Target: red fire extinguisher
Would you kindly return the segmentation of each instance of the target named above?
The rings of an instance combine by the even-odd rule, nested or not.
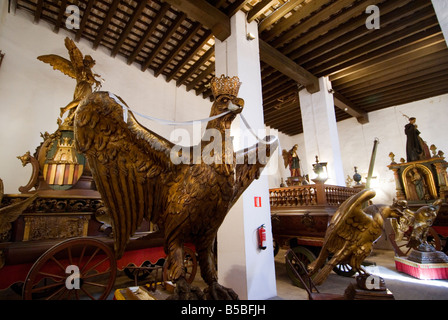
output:
[[[258,241],[259,249],[265,250],[266,248],[266,232],[264,224],[259,227],[258,228]]]

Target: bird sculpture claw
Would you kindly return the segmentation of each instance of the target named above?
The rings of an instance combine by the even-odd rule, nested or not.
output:
[[[166,299],[169,300],[203,300],[205,299],[205,295],[199,287],[193,286],[187,282],[185,278],[181,277],[177,280],[176,284],[176,288],[173,294]]]
[[[237,294],[230,288],[225,287],[221,285],[217,282],[213,282],[209,287],[204,290],[206,297],[207,300],[239,300],[239,298]]]

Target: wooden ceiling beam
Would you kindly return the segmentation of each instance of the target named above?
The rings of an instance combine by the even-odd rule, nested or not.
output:
[[[39,23],[43,9],[43,0],[38,0],[38,1],[36,5],[36,9],[34,13],[34,23]]]
[[[56,33],[58,33],[63,22],[63,20],[67,5],[67,0],[62,0],[61,3],[60,10],[59,8],[58,16],[55,23],[53,30]],[[85,15],[86,17],[89,15]],[[84,16],[83,17],[84,19]]]
[[[211,58],[214,53],[214,46],[208,49],[190,68],[176,81],[176,86],[178,87],[188,80],[188,78],[192,76],[203,64]]]
[[[260,58],[266,63],[270,65],[282,73],[286,75],[292,79],[306,87],[306,88],[310,93],[314,93],[319,91],[319,85],[317,77],[316,77],[306,70],[284,55],[279,51],[264,41],[259,38],[260,54]]]
[[[421,50],[434,45],[441,41],[445,41],[442,32],[441,32],[431,34],[423,39],[421,34],[412,35],[408,40],[406,44],[402,45],[395,43],[391,46],[385,49],[383,53],[371,54],[369,58],[359,59],[348,67],[344,68],[338,72],[330,74],[330,80],[334,81],[339,79],[368,69],[372,67],[379,68],[383,65],[400,57],[400,59],[412,59],[410,56],[418,55]]]
[[[426,19],[422,20],[412,25],[407,25],[403,22],[397,21],[396,28],[387,28],[378,30],[374,38],[370,37],[364,37],[357,40],[356,43],[351,43],[346,46],[339,48],[320,57],[318,61],[309,62],[304,65],[313,65],[313,72],[316,74],[330,74],[329,70],[330,68],[334,71],[338,69],[342,69],[340,65],[359,57],[366,57],[370,52],[375,51],[377,52],[388,45],[390,45],[418,33],[423,29],[437,26],[438,22],[430,17]],[[405,20],[410,23],[414,22],[418,19],[412,16]]]
[[[208,76],[214,72],[215,68],[215,63],[213,62],[195,78],[189,83],[188,83],[186,87],[187,91],[189,91],[193,89]]]
[[[359,123],[361,124],[365,124],[369,122],[368,114],[356,106],[357,105],[336,91],[334,91],[333,94],[334,101],[334,105],[345,112],[356,118]]]
[[[216,38],[223,41],[231,34],[230,25],[230,18],[224,13],[204,0],[197,0],[193,1],[187,0],[165,0],[165,1],[185,14],[192,19],[197,21],[212,31]]]
[[[75,37],[75,41],[79,41],[85,29],[85,27],[92,9],[95,2],[95,0],[89,0],[89,1],[85,10],[83,14],[83,16],[81,20],[80,27],[76,33]]]
[[[392,67],[396,64],[402,65],[406,62],[411,67],[417,63],[415,62],[428,55],[436,54],[436,53],[444,51],[447,48],[443,38],[442,41],[426,47],[422,47],[417,50],[404,54],[395,56],[394,58],[377,63],[365,68],[360,68],[357,72],[353,72],[344,77],[333,80],[331,81],[336,85],[342,83],[349,79],[353,80],[358,79],[360,83],[365,76],[366,75],[372,75],[381,70],[387,69]],[[402,77],[406,77],[410,76],[413,77],[412,73],[401,74]],[[372,82],[370,87],[368,86],[364,89],[368,90],[372,90]],[[357,87],[357,83],[353,83],[352,86]],[[388,80],[383,79],[383,83]]]
[[[390,64],[389,68],[380,69],[375,72],[358,74],[355,76],[352,75],[332,82],[333,86],[339,88],[339,84],[344,87],[358,86],[358,88],[364,85],[370,86],[369,85],[379,79],[383,81],[392,78],[398,78],[411,73],[429,68],[439,64],[446,63],[448,59],[447,55],[445,51],[441,51],[431,55],[423,57],[414,61],[414,63],[408,63],[410,62]]]
[[[170,39],[173,34],[180,26],[185,19],[186,18],[186,14],[184,13],[180,13],[173,22],[172,24],[167,30],[163,37],[157,44],[153,50],[151,52],[149,56],[146,60],[142,65],[142,71],[146,71],[146,70],[152,62],[153,60],[165,46],[166,44]]]
[[[295,112],[297,113],[289,113],[289,115],[283,115],[279,117],[265,117],[265,122],[269,123],[269,124],[278,126],[279,125],[285,124],[289,124],[293,122],[297,122],[301,121],[301,116],[300,111]]]
[[[314,12],[315,12],[328,3],[332,0],[314,0],[303,4],[301,8],[293,13],[289,18],[280,20],[270,30],[262,33],[262,39],[265,41],[270,41],[290,28],[301,21],[308,17]]]
[[[417,81],[411,82],[404,82],[401,86],[393,89],[386,87],[382,89],[371,95],[366,95],[362,97],[356,98],[356,102],[361,105],[372,103],[379,98],[386,100],[400,98],[402,93],[410,90],[414,93],[421,93],[425,92],[434,87],[436,87],[440,84],[446,84],[448,79],[448,74],[444,74],[437,77],[433,77],[433,78],[424,82],[420,82],[416,79]],[[399,88],[399,90],[396,89]]]
[[[315,28],[311,31],[301,35],[296,41],[292,41],[291,43],[287,45],[281,50],[284,54],[288,55],[295,50],[307,44],[321,35],[325,34],[340,25],[342,21],[353,19],[360,16],[365,21],[365,10],[367,6],[371,5],[375,5],[382,0],[366,0],[355,5],[344,11],[336,17],[327,20],[326,23],[322,24]],[[364,31],[368,31],[364,23],[363,27]],[[303,30],[297,26],[296,32],[300,32],[297,30]],[[384,14],[383,12],[380,13]]]
[[[176,75],[189,61],[193,60],[194,56],[198,55],[198,51],[202,49],[207,42],[209,41],[212,36],[211,30],[210,32],[208,29],[195,45],[191,48],[189,52],[176,66],[170,73],[166,78],[166,81],[171,81]]]
[[[141,16],[144,9],[147,3],[147,1],[145,0],[144,1],[140,1],[129,20],[127,21],[126,26],[126,27],[121,34],[120,37],[112,51],[111,54],[112,57],[115,57],[123,43],[126,39],[134,26]]]
[[[332,3],[314,14],[311,19],[308,19],[300,23],[296,26],[290,29],[284,33],[279,37],[270,43],[276,48],[282,47],[286,43],[291,40],[300,36],[323,21],[324,21],[334,14],[334,12],[338,12],[349,6],[353,4],[353,0],[340,0]]]
[[[365,16],[362,15],[342,24],[336,28],[329,31],[328,32],[325,37],[318,37],[305,45],[301,45],[298,49],[290,53],[288,56],[295,61],[300,61],[302,65],[310,61],[335,50],[340,47],[351,43],[351,45],[356,42],[358,38],[375,33],[377,30],[373,29],[368,31],[365,27]],[[383,29],[390,23],[394,22],[406,16],[412,15],[417,10],[421,9],[425,5],[416,1],[412,1],[409,4],[398,9],[399,14],[397,14],[397,4],[394,2],[388,2],[381,6],[381,25]],[[296,42],[301,41],[299,38]]]
[[[298,102],[296,101],[292,101],[276,109],[274,109],[270,111],[266,112],[263,113],[266,121],[269,120],[267,119],[272,120],[283,117],[283,116],[288,115],[291,117],[291,115],[297,113],[295,112],[300,112],[300,107]]]
[[[439,95],[448,93],[448,83],[445,82],[436,86],[432,85],[427,88],[429,90],[422,92],[423,91],[416,92],[411,88],[398,97],[393,99],[385,100],[380,103],[363,105],[363,108],[367,109],[376,110],[383,109],[385,108],[403,104],[432,97]]]
[[[128,65],[132,64],[149,39],[150,38],[157,27],[157,26],[164,17],[166,13],[170,7],[168,4],[164,3],[160,9],[160,11],[159,11],[151,22],[143,36],[140,40],[139,44],[138,45],[128,59],[127,62]]]
[[[237,0],[227,8],[225,10],[226,15],[229,17],[233,16],[235,13],[243,9],[243,8],[246,4],[250,2],[250,0]]]
[[[411,74],[403,81],[403,78],[395,78],[389,79],[385,81],[378,81],[377,83],[373,83],[360,89],[354,88],[350,88],[350,95],[351,99],[357,99],[366,95],[372,95],[377,93],[379,89],[384,88],[384,87],[394,89],[403,85],[412,85],[419,82],[424,82],[431,79],[435,77],[439,77],[447,73],[448,69],[448,64],[438,64],[431,68],[418,71]]]
[[[305,1],[306,0],[290,0],[277,9],[267,17],[260,22],[258,26],[258,29],[259,33],[268,28],[282,18],[296,7]]]
[[[259,2],[247,13],[247,20],[249,23],[253,21],[263,14],[264,12],[270,8],[273,4],[278,2],[278,0],[263,0]]]
[[[95,51],[98,47],[110,23],[112,19],[115,14],[117,9],[120,2],[120,0],[114,0],[109,8],[108,13],[103,23],[101,28],[98,33],[96,38],[93,44],[93,48]]]
[[[201,24],[197,22],[194,22],[191,29],[189,30],[187,35],[185,35],[172,52],[168,55],[164,61],[157,69],[157,70],[154,75],[157,77],[161,74],[166,67],[174,58],[176,56],[182,51],[196,34],[199,29],[201,28]]]

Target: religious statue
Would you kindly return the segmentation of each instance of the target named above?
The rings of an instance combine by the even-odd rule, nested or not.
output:
[[[298,146],[296,143],[289,151],[283,150],[283,156],[285,168],[289,167],[291,175],[291,177],[299,177],[301,176],[300,165],[300,157],[299,159],[297,152]]]
[[[61,109],[61,118],[65,112],[70,111],[65,121],[67,126],[72,126],[75,109],[83,98],[87,97],[93,91],[92,86],[95,86],[95,91],[101,87],[101,82],[95,79],[100,76],[93,73],[92,69],[95,64],[95,62],[90,55],[83,56],[81,52],[70,38],[66,37],[65,40],[65,45],[69,54],[70,60],[64,58],[54,54],[43,55],[38,57],[39,60],[49,64],[56,70],[58,70],[76,80],[76,85],[73,100],[66,106]]]
[[[310,276],[316,275],[312,280],[318,285],[323,283],[336,265],[341,264],[349,264],[353,269],[361,274],[366,273],[361,266],[364,259],[370,255],[373,249],[373,244],[381,235],[383,231],[385,219],[400,217],[404,208],[402,202],[394,202],[391,206],[383,205],[371,205],[364,209],[362,205],[376,195],[375,191],[367,189],[363,190],[344,201],[333,216],[326,231],[322,248],[317,259],[308,265]]]
[[[405,133],[407,137],[406,147],[406,151],[407,161],[408,162],[416,161],[430,158],[429,149],[426,144],[420,136],[420,132],[417,128],[416,119],[415,117],[408,117],[409,123],[405,125]]]
[[[252,157],[263,152],[269,157],[278,146],[277,140],[267,143],[272,137],[266,137],[265,141],[235,153],[233,149],[232,138],[226,133],[235,118],[243,109],[244,101],[237,96],[241,84],[237,77],[222,77],[211,79],[211,88],[215,99],[209,116],[217,116],[208,122],[207,129],[221,134],[224,140],[219,150],[210,150],[207,142],[202,141],[196,146],[176,149],[174,144],[139,124],[123,100],[108,92],[94,92],[81,102],[76,111],[75,120],[75,136],[78,150],[86,155],[99,191],[112,220],[115,252],[117,259],[121,257],[130,238],[145,219],[155,223],[164,234],[164,248],[166,253],[169,276],[176,284],[175,299],[195,299],[204,297],[202,291],[187,283],[184,262],[184,242],[194,243],[198,258],[202,277],[209,287],[205,289],[205,298],[210,299],[238,299],[236,293],[230,288],[223,287],[218,281],[213,250],[217,231],[230,209],[254,179],[258,178],[267,161]],[[214,157],[220,153],[231,161],[193,162],[194,148],[199,148],[199,154],[214,151]],[[184,161],[175,164],[171,158],[181,153]],[[254,163],[248,159],[258,159]]]
[[[426,183],[423,176],[422,176],[416,166],[408,172],[409,181],[408,186],[409,184],[409,199],[416,200],[428,200],[430,197]]]

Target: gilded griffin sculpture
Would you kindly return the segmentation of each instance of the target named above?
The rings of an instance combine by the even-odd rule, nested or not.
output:
[[[308,265],[308,269],[310,276],[315,275],[313,281],[318,285],[323,283],[336,265],[341,264],[348,264],[356,271],[360,273],[366,273],[361,266],[365,258],[369,256],[373,249],[373,243],[382,235],[385,219],[392,218],[397,218],[401,216],[403,208],[401,202],[395,202],[392,206],[382,205],[371,205],[364,209],[362,207],[364,203],[376,195],[374,190],[365,189],[352,196],[342,203],[332,218],[326,232],[323,245],[318,258]],[[331,257],[328,261],[327,257]]]
[[[420,251],[435,251],[435,248],[428,244],[427,238],[429,230],[436,218],[437,218],[438,212],[443,201],[442,199],[437,199],[431,204],[423,206],[414,212],[409,209],[403,210],[403,215],[398,219],[390,221],[395,234],[395,241],[401,241],[406,232],[407,232],[411,229],[408,243],[405,245],[408,247]]]
[[[75,134],[78,150],[86,155],[99,191],[112,219],[116,256],[121,258],[130,237],[145,219],[157,224],[164,233],[165,248],[170,277],[176,283],[177,299],[201,298],[201,294],[186,282],[183,255],[184,242],[194,243],[197,254],[202,277],[209,287],[205,290],[207,299],[237,299],[235,292],[218,284],[213,248],[218,228],[233,205],[253,180],[259,177],[260,172],[267,163],[259,160],[255,163],[250,165],[247,160],[263,149],[268,157],[277,149],[278,142],[260,143],[236,153],[233,150],[231,138],[225,131],[230,129],[231,123],[243,109],[244,101],[237,96],[240,83],[237,77],[222,77],[212,79],[211,86],[215,99],[212,106],[210,116],[226,114],[208,122],[207,130],[217,130],[225,140],[218,152],[225,156],[227,161],[209,163],[193,161],[191,152],[189,161],[177,164],[169,159],[175,149],[171,142],[139,124],[130,110],[125,123],[123,113],[124,101],[106,92],[95,92],[88,96],[77,108],[75,119]],[[202,155],[207,149],[207,142],[203,141],[198,145],[189,148],[199,148]],[[237,157],[245,161],[236,161]]]

